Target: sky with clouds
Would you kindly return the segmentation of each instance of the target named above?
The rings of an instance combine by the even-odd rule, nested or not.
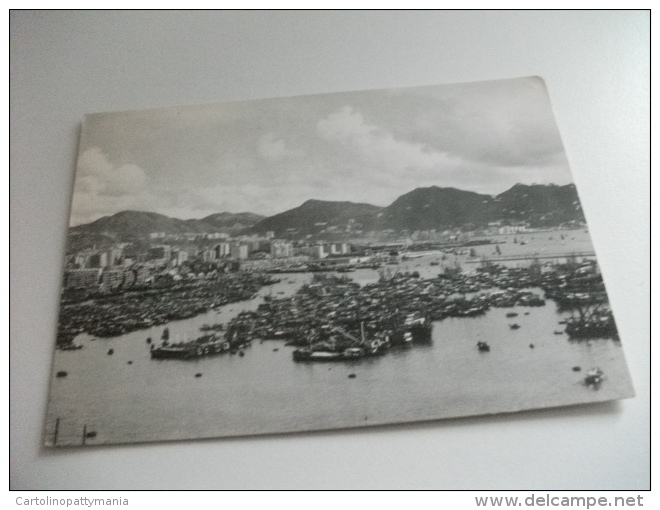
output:
[[[70,225],[85,223],[124,210],[151,211],[182,219],[199,218],[218,212],[251,212],[269,216],[296,207],[309,199],[361,202],[384,206],[417,187],[452,187],[489,194],[499,194],[518,182],[567,184],[573,182],[544,84],[538,77],[478,83],[343,93],[236,102],[213,105],[88,115],[81,136]]]

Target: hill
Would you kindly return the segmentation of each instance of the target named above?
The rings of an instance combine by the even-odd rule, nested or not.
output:
[[[262,219],[264,217],[250,213],[219,213],[200,219],[181,220],[156,213],[137,211],[123,211],[110,216],[106,216],[88,224],[75,226],[69,229],[69,251],[77,251],[94,246],[100,248],[123,242],[143,242],[149,238],[149,234],[157,232],[168,234],[197,233],[218,233],[237,234]]]
[[[226,212],[213,214],[201,219],[182,220],[155,213],[132,211],[125,211],[101,218],[91,223],[70,228],[69,251],[77,251],[91,246],[104,247],[120,242],[145,242],[154,231],[168,234],[187,233],[225,233],[230,235],[274,233],[276,237],[297,238],[310,235],[349,237],[359,231],[382,230],[411,231],[452,228],[465,225],[484,226],[491,222],[516,223],[524,222],[533,227],[549,227],[585,220],[574,185],[529,185],[517,184],[497,197],[453,188],[430,187],[418,188],[400,196],[390,205],[384,208],[364,203],[309,200],[297,207],[267,218],[248,212],[234,214]]]
[[[377,215],[383,208],[368,204],[348,202],[337,202],[317,200],[308,200],[298,207],[264,219],[249,229],[251,232],[263,234],[269,231],[274,232],[276,236],[288,234],[313,234],[323,230],[339,230],[345,233],[347,229],[368,229],[372,227]]]
[[[532,227],[554,226],[572,221],[585,221],[584,216],[574,183],[562,186],[552,185],[529,185],[517,184],[508,190],[496,196],[493,201],[493,209],[490,214],[494,218],[505,220],[523,220],[529,222]]]
[[[378,222],[378,227],[396,230],[422,230],[435,229],[442,227],[460,226],[469,223],[481,223],[489,221],[489,204],[493,197],[472,192],[460,190],[455,188],[442,188],[433,186],[426,188],[418,188],[397,198],[392,204],[383,210]]]

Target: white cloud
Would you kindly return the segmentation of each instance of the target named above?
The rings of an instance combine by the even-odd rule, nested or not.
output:
[[[100,149],[93,147],[83,152],[79,157],[76,184],[76,191],[86,192],[96,195],[119,196],[139,194],[146,185],[147,179],[145,172],[138,166],[133,164],[126,164],[119,166],[114,166]]]
[[[260,138],[257,145],[258,152],[263,158],[272,161],[278,161],[287,158],[295,157],[301,155],[300,151],[292,149],[286,146],[285,141],[281,139],[277,139],[273,133],[267,133]]]
[[[145,173],[139,166],[132,164],[114,165],[99,148],[93,147],[81,153],[78,160],[77,172],[72,202],[71,225],[92,221],[107,214],[112,214],[122,210],[135,208],[144,209],[144,204],[153,202],[153,197],[146,192],[147,177]]]
[[[362,114],[353,110],[350,106],[345,106],[338,112],[329,115],[317,123],[317,131],[321,137],[330,140],[351,141],[349,140],[364,138],[372,134],[377,128],[365,124]]]
[[[369,163],[376,165],[382,170],[394,172],[413,172],[421,170],[432,170],[437,171],[455,168],[461,161],[446,154],[417,142],[399,139],[383,128],[365,123],[361,113],[353,110],[349,105],[339,111],[331,114],[317,123],[317,132],[321,138],[333,142],[339,142],[344,146],[358,152],[362,159]]]
[[[283,140],[274,140],[274,134],[270,133],[261,137],[258,143],[258,150],[261,156],[270,160],[278,160],[284,158],[287,153],[284,142]]]

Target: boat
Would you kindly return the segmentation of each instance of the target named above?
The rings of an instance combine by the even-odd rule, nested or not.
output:
[[[431,342],[433,325],[429,319],[419,312],[415,312],[407,315],[402,325],[396,328],[392,336],[392,342],[396,344],[427,343]]]
[[[589,370],[586,374],[584,379],[584,383],[588,386],[594,385],[594,386],[599,384],[602,382],[604,374],[600,368],[596,367]]]
[[[518,316],[518,313],[514,312],[510,312],[506,314],[506,317],[509,318]]]
[[[490,351],[490,347],[487,342],[483,341],[479,341],[478,343],[477,341],[477,347],[480,352],[488,352]]]
[[[68,343],[67,343],[59,345],[58,348],[63,351],[67,351],[76,350],[82,349],[83,346],[79,344],[76,344],[72,342]]]
[[[578,319],[569,319],[566,324],[565,333],[572,339],[605,338],[618,338],[618,333],[611,311],[601,315],[594,313],[590,315],[585,315]]]
[[[330,331],[340,334],[343,338],[343,341],[338,341],[332,340],[319,342],[315,344],[311,341],[309,346],[296,349],[293,352],[293,360],[297,362],[308,361],[315,362],[342,361],[346,361],[358,359],[368,356],[374,356],[382,354],[389,348],[389,340],[388,336],[375,338],[370,341],[366,340],[364,329],[364,323],[361,323],[361,338],[359,339],[338,326],[330,326]],[[345,346],[348,341],[348,347]]]
[[[205,324],[200,327],[200,331],[220,331],[224,329],[224,325],[221,323],[218,323],[214,324]]]
[[[521,326],[517,324],[514,323],[509,325],[510,329],[515,330],[519,329]]]
[[[230,342],[226,341],[222,338],[215,334],[208,334],[191,341],[171,344],[166,340],[158,347],[151,345],[150,354],[152,359],[181,359],[185,360],[192,359],[224,353],[232,349]]]
[[[272,334],[267,335],[266,339],[279,340],[286,340],[291,339],[294,335],[292,331],[281,330],[277,330],[270,333]]]
[[[334,361],[342,361],[356,359],[363,357],[365,353],[364,349],[353,347],[355,348],[348,348],[342,351],[324,350],[320,350],[313,348],[302,348],[294,350],[293,355],[294,361],[317,361],[321,362]]]

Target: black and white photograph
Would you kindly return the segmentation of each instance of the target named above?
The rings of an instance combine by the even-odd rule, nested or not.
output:
[[[624,351],[586,220],[543,78],[531,77],[443,85],[333,93],[188,106],[88,114],[83,121],[78,150],[44,434],[47,447],[87,446],[332,430],[514,412],[625,399],[635,396]]]

